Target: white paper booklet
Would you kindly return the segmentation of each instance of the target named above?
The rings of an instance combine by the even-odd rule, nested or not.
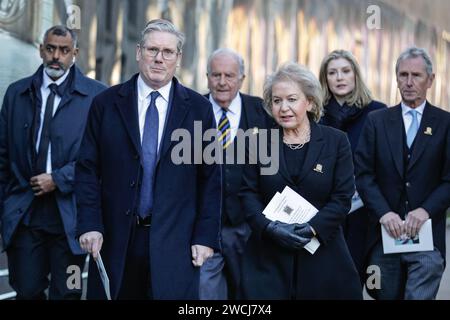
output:
[[[109,278],[108,276],[101,257],[100,253],[99,251],[97,259],[95,260],[100,276],[102,282],[105,290],[106,296],[108,300],[111,300],[110,289]]]
[[[402,235],[400,238],[396,239],[390,236],[384,227],[384,226],[381,227],[383,248],[385,254],[405,252],[432,251],[434,248],[432,228],[432,222],[429,218],[423,225],[419,231],[418,235],[413,238],[407,237],[406,234]]]
[[[286,223],[299,223],[299,224],[308,222],[318,211],[315,207],[300,195],[290,188],[287,185],[281,193],[277,192],[263,211],[263,214],[269,219],[273,221],[278,221]],[[320,244],[320,243],[315,236],[304,248],[312,254],[316,251]]]

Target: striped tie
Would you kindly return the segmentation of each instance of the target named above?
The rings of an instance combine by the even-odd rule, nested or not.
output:
[[[218,139],[221,143],[223,147],[223,150],[227,148],[231,142],[231,132],[229,119],[226,117],[227,110],[223,110],[223,113],[219,121],[219,124],[218,129],[220,133],[219,139]]]

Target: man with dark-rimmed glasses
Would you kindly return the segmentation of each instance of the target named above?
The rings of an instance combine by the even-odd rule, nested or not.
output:
[[[76,190],[78,198],[78,233],[81,246],[96,258],[101,248],[103,262],[109,275],[112,299],[199,299],[199,268],[218,246],[220,215],[220,167],[215,164],[186,164],[176,165],[171,158],[171,150],[175,144],[170,138],[175,129],[185,129],[194,137],[194,122],[201,122],[203,132],[216,126],[210,103],[199,94],[181,85],[174,76],[181,59],[184,36],[167,20],[153,20],[148,23],[137,46],[136,55],[139,72],[128,81],[106,91],[94,100],[77,165],[76,178]],[[90,264],[87,299],[101,299],[105,296],[95,264]],[[207,146],[204,142],[201,152]]]

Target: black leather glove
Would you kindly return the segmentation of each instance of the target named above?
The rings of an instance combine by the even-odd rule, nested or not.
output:
[[[265,235],[270,238],[274,240],[276,243],[285,248],[295,250],[303,248],[312,238],[306,238],[297,234],[297,230],[302,226],[298,224],[289,224],[277,221],[271,221],[267,226],[265,230]]]
[[[303,238],[305,238],[309,240],[308,243],[314,236],[314,234],[312,229],[309,223],[304,223],[297,226],[299,227],[295,229],[295,233],[299,236]]]

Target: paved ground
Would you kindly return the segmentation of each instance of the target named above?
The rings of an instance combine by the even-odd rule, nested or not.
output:
[[[437,297],[438,300],[450,300],[450,268],[448,265],[450,262],[450,220],[448,220],[447,225],[446,240],[447,244],[446,248],[447,250],[446,255],[447,259],[447,267],[445,271]],[[0,255],[0,298],[4,294],[12,291],[8,284],[7,277],[1,276],[2,270],[6,269],[7,265],[6,256],[3,252]],[[369,299],[367,296],[364,298]]]

